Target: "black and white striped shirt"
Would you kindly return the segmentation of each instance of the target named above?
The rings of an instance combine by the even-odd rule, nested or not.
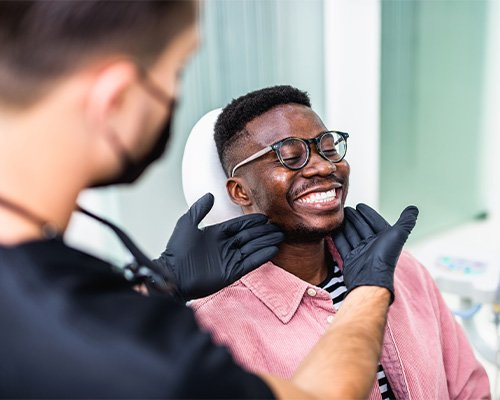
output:
[[[339,267],[335,264],[333,269],[331,269],[329,275],[326,280],[319,285],[318,286],[329,292],[330,296],[332,299],[335,310],[339,309],[344,299],[347,290],[344,282],[343,275]],[[395,400],[395,397],[383,369],[382,365],[379,362],[377,374],[377,378],[381,394],[382,400]]]

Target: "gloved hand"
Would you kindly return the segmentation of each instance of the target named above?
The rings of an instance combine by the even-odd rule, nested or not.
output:
[[[209,295],[232,283],[251,271],[268,261],[277,254],[279,244],[284,240],[284,235],[277,226],[268,223],[268,218],[262,214],[254,214],[246,215],[218,224],[199,229],[198,225],[211,209],[214,203],[213,194],[207,193],[193,204],[189,210],[178,221],[165,250],[158,259],[153,261],[158,265],[169,270],[176,278],[180,296],[184,301]]]
[[[332,234],[334,242],[343,260],[344,265],[343,270],[344,279],[348,292],[359,286],[380,286],[391,290],[391,304],[394,299],[394,270],[403,247],[416,222],[419,210],[414,206],[407,206],[396,223],[392,226],[372,208],[364,204],[358,204],[356,208],[346,207],[344,211],[345,218],[343,227]]]

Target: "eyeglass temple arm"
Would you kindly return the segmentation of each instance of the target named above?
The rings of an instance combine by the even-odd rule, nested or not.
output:
[[[234,174],[237,169],[238,168],[254,160],[271,151],[272,151],[272,146],[268,146],[240,162],[233,168],[231,173],[231,177],[234,177]]]
[[[339,134],[340,134],[341,138],[342,139],[340,139],[336,141],[335,141],[334,145],[335,145],[339,144],[342,140],[346,141],[349,136],[350,135],[346,132],[335,131]]]

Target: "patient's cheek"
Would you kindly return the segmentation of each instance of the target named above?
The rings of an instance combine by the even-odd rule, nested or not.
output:
[[[277,184],[282,184],[286,183],[287,179],[287,178],[285,174],[278,174],[272,177],[274,182],[279,183]]]

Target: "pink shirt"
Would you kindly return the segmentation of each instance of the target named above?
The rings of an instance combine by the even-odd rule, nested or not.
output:
[[[212,333],[215,341],[230,348],[237,361],[247,369],[256,372],[268,372],[284,378],[291,377],[298,366],[321,336],[336,313],[328,292],[304,281],[273,264],[268,262],[230,286],[208,297],[194,301],[191,305],[200,324]],[[397,399],[475,399],[490,398],[489,381],[484,369],[478,362],[461,328],[456,322],[427,271],[409,253],[403,253],[398,263],[395,276],[396,298],[389,311],[381,360],[386,375]],[[381,394],[375,379],[370,399],[381,399]],[[331,241],[327,244],[338,264],[343,265]]]

